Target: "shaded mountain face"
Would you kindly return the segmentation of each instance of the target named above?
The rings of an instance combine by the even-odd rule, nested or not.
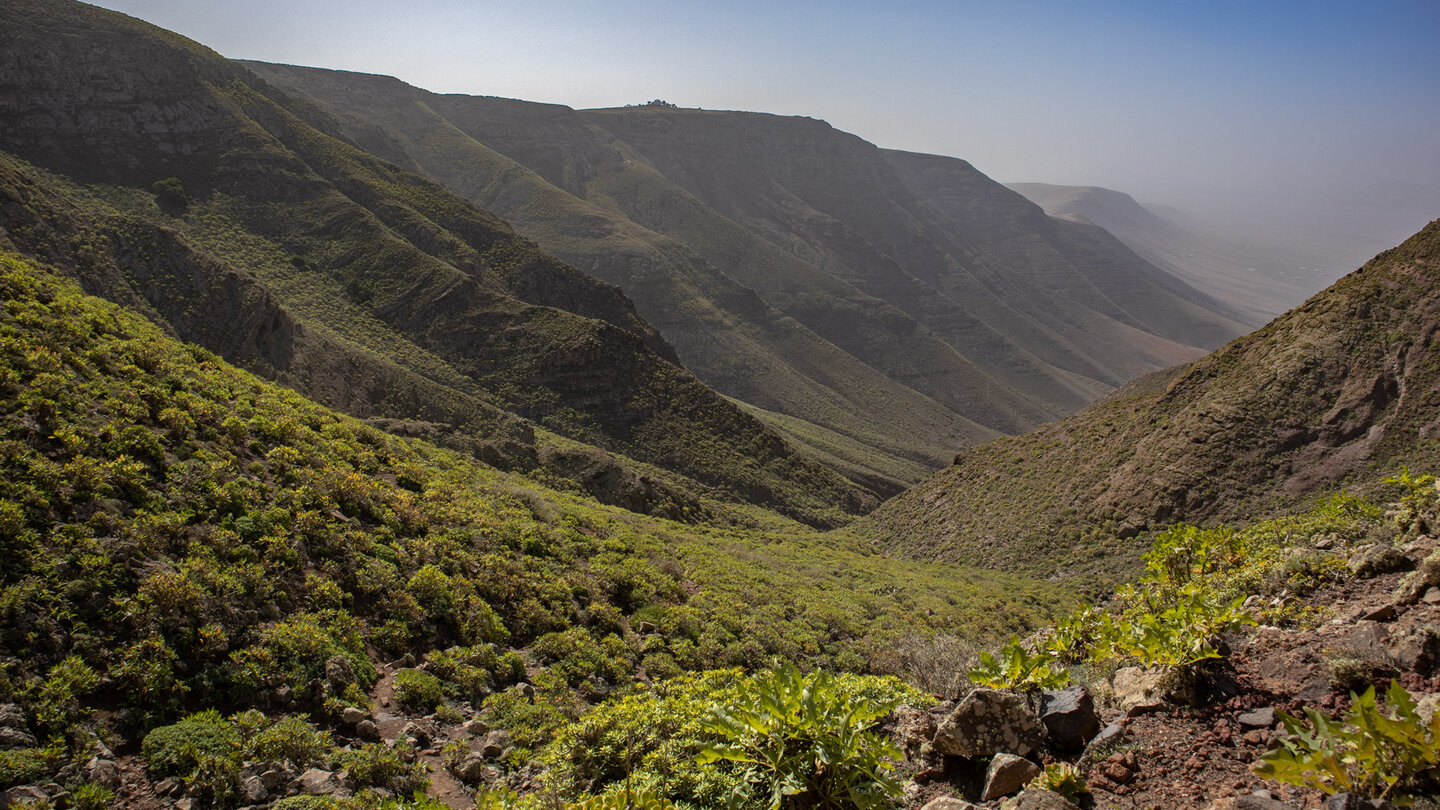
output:
[[[714,388],[745,403],[852,476],[900,483],[953,448],[1002,432],[1022,431],[1075,409],[1139,374],[1192,359],[1245,330],[1233,311],[1158,270],[1097,228],[1058,221],[958,160],[885,151],[820,121],[755,114],[644,107],[588,111],[496,98],[431,94],[387,77],[245,62],[269,83],[311,101],[340,123],[347,136],[388,159],[418,171],[504,217],[550,252],[623,288],[689,367]]]
[[[1318,253],[1230,238],[1209,232],[1172,212],[1142,205],[1125,193],[1102,188],[1065,186],[1036,183],[1019,183],[1006,185],[1042,207],[1051,216],[1083,224],[1093,224],[1105,229],[1147,260],[1183,279],[1186,283],[1232,306],[1245,322],[1256,327],[1296,305],[1340,274],[1319,269],[1332,263]]]
[[[1144,377],[1079,413],[1024,436],[1000,439],[960,453],[951,467],[878,509],[865,528],[898,553],[1010,569],[1080,572],[1123,568],[1130,537],[1171,522],[1224,520],[1298,504],[1353,480],[1375,480],[1405,464],[1424,470],[1440,462],[1440,362],[1434,339],[1440,327],[1440,223],[1439,219],[1400,246],[1383,254],[1264,328],[1190,365]]]
[[[541,251],[495,216],[427,180],[363,151],[314,107],[293,102],[244,69],[194,43],[130,18],[79,4],[18,1],[0,8],[0,208],[6,245],[65,268],[94,292],[144,311],[168,329],[331,404],[361,415],[436,422],[501,462],[525,466],[538,460],[533,431],[517,415],[569,436],[665,467],[732,495],[818,523],[834,522],[873,503],[873,498],[828,469],[795,453],[780,436],[700,383],[679,364],[674,351],[619,290]]]

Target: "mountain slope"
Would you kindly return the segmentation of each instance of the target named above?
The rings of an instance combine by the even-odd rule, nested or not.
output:
[[[80,4],[14,1],[0,11],[0,108],[7,122],[0,143],[22,188],[8,230],[12,244],[68,266],[94,290],[123,301],[147,300],[152,315],[165,313],[170,291],[146,278],[158,267],[196,290],[213,291],[217,271],[243,289],[226,301],[225,321],[182,316],[165,321],[181,338],[215,341],[235,322],[274,323],[264,355],[231,354],[341,407],[367,398],[369,411],[403,420],[418,416],[394,397],[381,379],[338,391],[311,376],[342,361],[361,374],[384,368],[436,412],[453,407],[438,400],[470,400],[462,407],[496,420],[495,407],[535,420],[560,433],[659,464],[743,499],[772,505],[814,522],[834,522],[874,501],[831,471],[794,453],[780,437],[694,379],[620,291],[544,254],[492,214],[356,147],[319,110],[290,101],[238,66],[187,40],[131,19]],[[326,356],[292,369],[286,363],[311,355],[318,334]],[[86,272],[109,258],[118,272]],[[145,190],[169,176],[176,179],[153,194]]]
[[[982,197],[1002,196],[1020,215],[1008,217],[1005,234],[970,239],[972,230],[993,224],[959,216],[895,166],[902,159],[812,119],[650,107],[584,111],[506,99],[432,94],[385,77],[286,66],[244,63],[268,81],[325,109],[359,143],[501,214],[548,250],[624,288],[690,367],[715,388],[781,420],[805,420],[808,446],[821,448],[815,427],[864,444],[881,438],[886,456],[903,447],[911,460],[939,448],[931,439],[948,409],[952,433],[968,442],[989,431],[1016,432],[1069,412],[1134,375],[1198,356],[1196,345],[1215,346],[1243,330],[1221,307],[1168,278],[1113,241],[1049,219],[1019,197],[975,173]],[[1125,297],[1130,289],[1156,292],[1156,284],[1171,287],[1137,306]],[[1125,307],[1155,315],[1144,324]],[[1049,234],[1071,227],[1068,240]]]
[[[1264,328],[1190,365],[1144,377],[1078,414],[1019,437],[1005,438],[957,454],[954,465],[877,510],[863,529],[900,554],[1029,571],[1120,571],[1140,532],[1175,521],[1225,520],[1297,503],[1357,476],[1371,481],[1403,464],[1425,470],[1440,462],[1440,362],[1435,340],[1440,324],[1440,223],[1438,219],[1400,246],[1385,253]]]
[[[1296,305],[1335,276],[1314,267],[1328,262],[1322,257],[1292,249],[1243,242],[1211,234],[1142,205],[1125,193],[1102,188],[1061,186],[1037,183],[1017,183],[1006,185],[1042,207],[1051,216],[1081,223],[1092,223],[1110,232],[1147,260],[1175,274],[1190,285],[1232,305],[1244,315],[1245,322],[1257,326]]]

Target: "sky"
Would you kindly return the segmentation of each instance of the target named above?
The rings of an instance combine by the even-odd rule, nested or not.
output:
[[[749,110],[819,118],[883,147],[961,157],[998,181],[1102,186],[1125,191],[1143,202],[1168,204],[1229,230],[1332,246],[1346,270],[1440,215],[1440,0],[1244,0],[1113,0],[891,0],[885,3],[824,0],[699,2],[695,0],[409,0],[103,0],[99,3],[193,38],[226,56],[392,75],[430,91],[511,97],[583,108],[628,105],[658,98],[686,107]]]

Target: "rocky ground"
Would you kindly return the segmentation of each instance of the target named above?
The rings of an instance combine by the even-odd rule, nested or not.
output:
[[[1282,594],[1313,617],[1305,626],[1287,629],[1261,625],[1243,637],[1229,639],[1230,655],[1210,680],[1199,706],[1180,706],[1162,699],[1145,673],[1123,669],[1093,688],[1078,686],[1025,701],[980,689],[965,699],[900,717],[894,733],[920,767],[906,787],[907,806],[936,810],[964,810],[968,808],[1075,808],[1059,794],[1030,790],[1014,795],[1024,783],[998,772],[1008,769],[1031,779],[1047,761],[1077,764],[1091,794],[1081,804],[1122,809],[1193,807],[1214,810],[1303,810],[1371,806],[1305,789],[1258,777],[1250,768],[1283,732],[1275,710],[1297,714],[1306,705],[1338,718],[1350,705],[1350,690],[1374,683],[1382,691],[1394,677],[1418,700],[1423,717],[1434,712],[1440,697],[1440,556],[1435,537],[1426,536],[1392,553],[1382,548],[1358,549],[1347,557],[1354,577],[1299,601]],[[1024,757],[1024,765],[994,765],[1008,754]],[[1090,740],[1076,747],[1074,737],[1082,732]],[[978,764],[995,754],[988,770]]]

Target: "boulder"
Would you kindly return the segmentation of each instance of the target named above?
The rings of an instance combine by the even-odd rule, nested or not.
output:
[[[325,671],[326,677],[330,684],[338,690],[357,682],[351,663],[346,657],[338,655],[330,658],[325,665]]]
[[[312,768],[303,772],[299,778],[299,787],[304,794],[333,796],[345,798],[350,796],[350,792],[336,773],[316,768]]]
[[[1112,678],[1112,688],[1115,700],[1119,708],[1128,716],[1135,716],[1164,709],[1165,704],[1162,672],[1133,666],[1118,669]]]
[[[6,750],[35,747],[38,743],[35,737],[22,729],[11,727],[0,727],[0,750]]]
[[[353,728],[366,719],[366,713],[357,707],[347,706],[342,710],[341,719],[345,725]]]
[[[361,739],[371,741],[377,741],[380,737],[378,727],[374,721],[369,719],[365,719],[356,724],[356,735]]]
[[[435,729],[427,722],[413,721],[406,724],[401,730],[400,735],[413,740],[418,748],[428,748],[435,737]]]
[[[472,737],[482,737],[490,731],[489,725],[483,720],[477,718],[472,719],[465,723],[464,728],[465,733]]]
[[[1073,752],[1081,750],[1100,730],[1100,719],[1095,710],[1093,698],[1087,686],[1075,685],[1063,690],[1044,692],[1041,705],[1041,720],[1046,729],[1047,741],[1052,749],[1059,751]]]
[[[1011,754],[1000,753],[992,759],[987,772],[981,801],[990,801],[1017,793],[1028,783],[1042,773],[1042,769],[1028,760]]]
[[[971,758],[993,756],[998,753],[1008,753],[1023,756],[1039,751],[1045,737],[1045,728],[1022,696],[983,688],[975,690],[957,705],[953,711],[939,723],[933,742],[934,749],[943,754]]]
[[[103,758],[97,756],[89,759],[83,767],[83,772],[87,781],[97,783],[112,791],[118,790],[122,782],[122,776],[119,764],[115,760]]]
[[[501,730],[488,732],[482,743],[480,750],[483,757],[487,759],[499,759],[511,746],[511,739],[508,732]]]
[[[23,711],[19,705],[15,703],[0,704],[0,728],[10,728],[28,730],[28,725]]]
[[[1440,673],[1440,632],[1435,627],[1428,625],[1414,628],[1403,635],[1391,637],[1392,646],[1390,658],[1401,669],[1417,673],[1422,677],[1429,678]]]
[[[482,756],[470,755],[460,762],[454,771],[457,778],[464,783],[471,786],[477,785],[484,781],[490,766]]]

